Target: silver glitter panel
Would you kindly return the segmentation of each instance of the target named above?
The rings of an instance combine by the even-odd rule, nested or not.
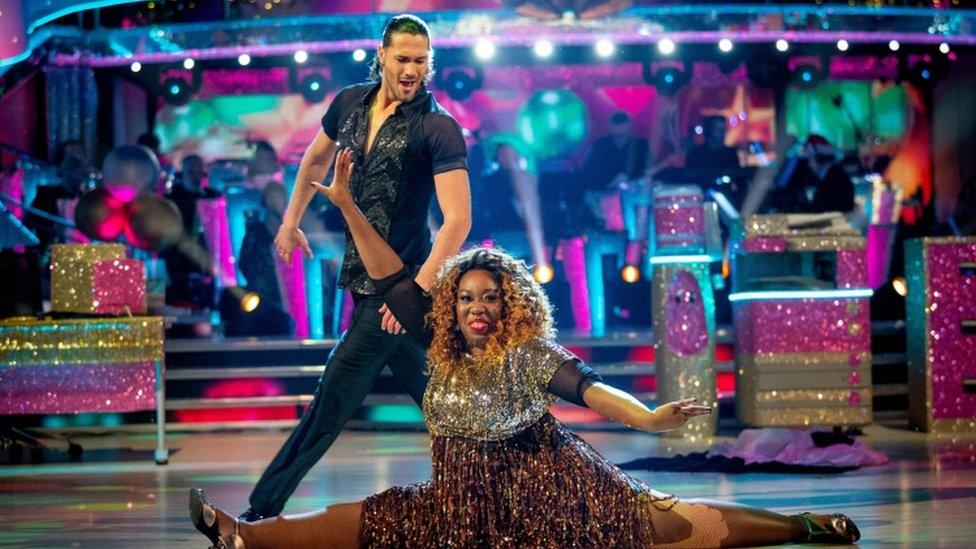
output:
[[[482,440],[500,440],[525,429],[545,415],[556,398],[548,392],[547,386],[556,370],[574,355],[554,342],[541,339],[534,339],[513,346],[501,362],[493,363],[468,355],[460,363],[433,364],[430,381],[424,394],[423,409],[429,431],[436,436],[459,436]]]

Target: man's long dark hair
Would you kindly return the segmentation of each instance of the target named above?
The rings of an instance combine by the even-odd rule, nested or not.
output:
[[[390,46],[392,42],[392,35],[395,33],[404,33],[418,36],[422,36],[426,38],[430,48],[431,37],[429,28],[425,22],[417,16],[409,14],[403,14],[392,17],[387,23],[384,29],[382,37],[382,46],[385,48]],[[381,80],[382,68],[377,55],[371,60],[369,78],[374,81]],[[434,72],[432,56],[428,64],[428,70],[423,82],[428,83],[431,79]]]

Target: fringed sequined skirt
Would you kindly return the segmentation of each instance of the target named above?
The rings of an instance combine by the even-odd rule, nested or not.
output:
[[[616,467],[548,414],[521,433],[500,441],[481,441],[460,437],[434,437],[432,441],[433,481],[390,489],[365,500],[362,511],[361,545],[371,547],[648,547],[654,540],[653,513],[672,507],[675,498],[654,491]]]

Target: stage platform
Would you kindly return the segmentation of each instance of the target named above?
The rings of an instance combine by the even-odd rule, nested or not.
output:
[[[169,466],[161,467],[152,464],[153,437],[146,435],[102,435],[77,438],[86,448],[84,463],[68,463],[64,452],[52,453],[50,464],[0,467],[0,547],[74,547],[107,549],[138,546],[168,548],[206,547],[205,538],[196,534],[187,517],[187,488],[203,487],[214,501],[236,513],[244,510],[250,489],[287,435],[287,429],[264,429],[214,433],[178,432],[168,437],[172,454]],[[971,546],[976,517],[976,435],[957,437],[929,435],[874,424],[865,429],[864,442],[892,458],[891,464],[834,475],[679,473],[635,472],[636,476],[660,490],[688,497],[710,497],[732,500],[789,513],[843,511],[854,517],[864,535],[860,547],[951,548]],[[423,481],[429,479],[429,440],[426,434],[406,432],[346,432],[341,435],[326,459],[313,468],[285,509],[290,513],[309,511],[337,502],[360,499],[393,485]],[[666,456],[700,450],[704,447],[635,432],[584,432],[581,436],[617,463],[648,456]]]

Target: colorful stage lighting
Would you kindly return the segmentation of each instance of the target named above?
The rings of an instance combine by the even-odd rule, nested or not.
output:
[[[308,59],[308,53],[303,50],[299,50],[294,53],[293,58],[295,62],[301,64],[305,63]]]
[[[482,39],[477,41],[474,47],[474,51],[477,58],[484,61],[493,58],[496,52],[496,47],[494,43],[488,40]]]
[[[536,56],[540,58],[549,58],[553,54],[554,50],[554,45],[548,40],[540,40],[534,44],[533,51]]]
[[[135,73],[136,73],[140,72],[142,68],[142,64],[140,62],[136,61],[130,65],[130,70]]]
[[[784,39],[778,39],[775,44],[776,49],[780,52],[784,52],[788,51],[789,47],[789,42]]]
[[[324,100],[327,94],[326,80],[321,74],[315,73],[304,76],[299,84],[300,92],[307,103],[318,103]]]
[[[668,38],[664,38],[658,42],[657,47],[659,52],[664,55],[670,55],[674,52],[676,48],[676,44],[673,40]]]
[[[718,49],[724,53],[728,53],[732,51],[734,44],[730,39],[724,38],[718,42]]]
[[[898,51],[900,48],[900,43],[896,40],[892,39],[894,40],[889,41],[888,46],[891,51]]]
[[[539,264],[533,270],[533,276],[538,283],[542,284],[546,284],[552,280],[554,276],[554,271],[551,265],[545,264]]]
[[[251,60],[251,58],[249,54],[245,53],[239,55],[237,59],[238,63],[242,66],[246,66],[250,64]]]
[[[640,278],[640,270],[637,266],[633,265],[625,265],[621,270],[621,279],[628,284],[632,284],[638,282]]]
[[[194,68],[195,64],[195,60],[191,58],[185,58],[182,64],[183,68],[187,70],[191,70]]]
[[[836,46],[839,51],[845,52],[849,50],[850,45],[848,41],[844,39],[841,39],[837,41]]]
[[[246,313],[251,313],[257,309],[261,302],[260,295],[254,292],[248,292],[241,298],[241,310]]]
[[[185,105],[189,100],[191,95],[189,82],[182,78],[176,77],[170,77],[163,82],[162,89],[163,97],[166,102],[172,105]]]
[[[365,60],[367,56],[367,52],[361,48],[357,48],[352,54],[353,60],[357,62],[361,62]]]
[[[894,290],[897,294],[903,297],[906,297],[908,293],[908,288],[906,280],[904,277],[899,276],[894,278],[891,283]]]
[[[944,54],[948,54],[951,50],[951,49],[948,43],[944,42],[942,43],[941,43],[939,47],[939,51]]]
[[[597,41],[594,47],[596,53],[598,57],[604,58],[608,58],[614,54],[616,48],[615,44],[611,41],[607,39],[602,39]]]

